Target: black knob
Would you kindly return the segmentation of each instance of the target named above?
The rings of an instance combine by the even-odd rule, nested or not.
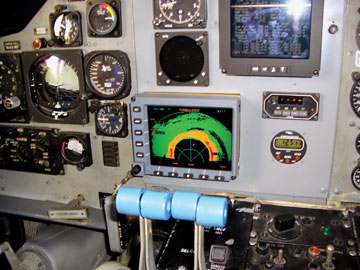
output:
[[[134,165],[131,170],[131,173],[134,175],[136,175],[141,172],[141,166],[137,165]]]
[[[276,230],[280,232],[288,230],[294,228],[295,224],[295,218],[293,214],[287,213],[289,214],[282,214],[275,217],[275,226]]]

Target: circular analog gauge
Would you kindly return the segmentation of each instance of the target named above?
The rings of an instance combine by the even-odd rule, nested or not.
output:
[[[160,54],[160,64],[162,69],[167,76],[171,79],[178,82],[187,82],[192,80],[196,78],[200,73],[204,65],[204,55],[201,47],[197,44],[195,40],[185,36],[177,36],[167,40],[161,49]]]
[[[86,158],[87,151],[86,150],[85,144],[79,138],[72,136],[71,137],[67,137],[61,141],[61,154],[64,160],[71,164],[76,165],[82,163]]]
[[[360,117],[360,81],[356,81],[358,82],[355,82],[351,90],[350,95],[350,102],[353,110],[358,117]]]
[[[360,134],[359,134],[356,139],[355,144],[356,149],[359,154],[360,154]]]
[[[56,119],[68,117],[80,103],[80,84],[76,69],[70,62],[55,55],[49,55],[34,63],[30,70],[30,87],[31,99],[35,107],[40,111],[46,115]]]
[[[196,17],[199,12],[201,4],[201,0],[158,0],[161,13],[167,20],[175,24],[181,24],[190,22],[194,18]]]
[[[122,63],[114,56],[110,54],[98,54],[93,57],[89,62],[87,66],[87,80],[91,86],[92,90],[98,95],[105,98],[111,98],[116,96],[121,93],[125,86],[125,78],[126,72],[124,67]]]
[[[99,108],[96,114],[96,125],[100,132],[106,135],[110,136],[114,136],[120,133],[123,128],[124,124],[123,114],[120,112],[118,107],[116,106],[110,105],[106,105]]]
[[[111,33],[115,28],[117,24],[117,14],[114,8],[111,6],[105,3],[100,3],[92,6],[89,11],[88,16],[88,25],[91,30],[98,35],[105,35]]]
[[[77,40],[80,33],[80,26],[78,20],[77,15],[72,13],[61,13],[56,18],[54,23],[53,30],[55,37],[59,40],[65,45],[71,45]]]
[[[293,164],[299,162],[304,156],[306,152],[306,142],[304,138],[298,133],[294,131],[284,131],[279,133],[272,139],[270,147],[272,155],[278,162],[286,164]]]
[[[352,182],[356,189],[360,190],[360,169],[359,167],[355,167],[353,171],[352,172],[351,178]]]

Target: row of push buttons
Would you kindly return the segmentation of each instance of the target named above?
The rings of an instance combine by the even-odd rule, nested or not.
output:
[[[272,66],[252,66],[251,68],[251,72],[254,73],[287,73],[289,72],[289,68],[285,66],[280,67]]]
[[[190,173],[184,173],[183,176],[184,178],[189,179],[194,179],[194,175]],[[199,175],[198,179],[204,180],[208,180],[210,178],[209,175],[205,175],[201,174],[202,175]],[[225,179],[225,177],[223,176],[214,176],[214,180],[219,181],[224,181]],[[177,177],[180,175],[176,172],[169,172],[168,175],[170,177]],[[154,173],[153,174],[157,176],[163,176],[163,172],[161,171],[154,171]]]
[[[286,164],[290,164],[292,161],[292,159],[287,158],[282,161]],[[296,161],[294,162],[297,162],[301,160],[301,157],[299,156],[295,156],[294,160]],[[276,160],[280,161],[282,159],[280,155],[276,155]]]
[[[275,110],[274,112],[274,116],[279,116],[290,117],[288,116],[295,117],[302,117],[304,118],[308,116],[308,112],[307,111],[291,110]]]

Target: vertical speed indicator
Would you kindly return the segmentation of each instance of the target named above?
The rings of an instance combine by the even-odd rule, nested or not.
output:
[[[123,97],[127,95],[130,89],[129,64],[127,56],[121,52],[116,55],[113,53],[107,52],[105,53],[96,53],[93,55],[86,57],[89,59],[87,65],[86,74],[86,78],[87,84],[91,91],[95,93],[98,96],[103,98],[110,99],[118,97]]]

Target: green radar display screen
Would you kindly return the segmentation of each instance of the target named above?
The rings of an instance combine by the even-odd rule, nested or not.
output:
[[[232,171],[232,152],[233,108],[220,108],[164,106],[147,106],[148,113],[148,117],[151,165],[204,169]]]

